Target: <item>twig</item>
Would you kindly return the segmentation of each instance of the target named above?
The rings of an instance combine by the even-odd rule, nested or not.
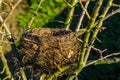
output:
[[[85,67],[86,67],[95,63],[101,60],[107,59],[108,58],[114,56],[120,55],[120,52],[116,53],[113,53],[106,56],[97,60],[91,62],[85,65]]]
[[[0,0],[0,6],[2,4],[2,0]]]
[[[40,80],[45,80],[47,75],[48,74],[43,73],[40,78]]]
[[[0,40],[0,42],[8,44],[15,44],[12,42]]]
[[[68,1],[64,0],[64,1],[67,5],[68,6],[72,8],[73,7]]]
[[[8,35],[9,38],[12,38],[11,33],[8,28],[5,22],[3,23],[4,20],[3,19],[1,15],[0,16],[0,20],[3,24],[3,26]]]
[[[101,50],[97,48],[96,49],[93,45],[92,48],[93,50],[94,48],[94,50],[99,52],[101,59],[103,57],[102,55],[106,50],[107,52],[107,49]]]
[[[87,52],[86,50],[86,55],[84,57],[84,62],[86,63],[90,53],[92,46],[94,43],[96,39],[98,33],[100,29],[103,24],[104,18],[111,7],[112,3],[113,0],[109,0],[104,10],[101,15],[99,22],[93,34],[88,47]]]
[[[4,32],[0,31],[0,34],[5,35],[6,35]]]
[[[33,16],[29,22],[28,24],[28,28],[29,30],[33,22],[37,15],[39,9],[43,1],[44,0],[40,0],[40,1],[35,12]]]
[[[112,6],[115,7],[120,7],[120,5],[112,3]]]
[[[1,28],[6,22],[9,18],[9,17],[17,6],[22,0],[18,0],[16,4],[13,6],[11,10],[3,21],[1,25],[0,24]]]
[[[83,9],[82,14],[79,19],[78,25],[77,26],[76,31],[79,31],[80,28],[84,17],[85,15],[85,9],[84,11]],[[88,6],[90,1],[87,1],[85,4],[85,5],[86,10]]]
[[[78,64],[76,69],[75,70],[70,76],[70,77],[67,78],[67,80],[73,80],[77,75],[78,77],[78,75],[84,67],[85,65],[84,58],[85,60],[85,53],[87,49],[88,43],[91,33],[91,31],[94,25],[96,19],[98,15],[100,9],[103,2],[103,0],[98,0],[94,9],[92,13],[91,20],[90,18],[89,22],[87,26],[87,29],[85,33],[84,40],[83,38],[83,43],[81,47],[80,54],[81,56],[79,58]]]
[[[120,13],[120,8],[117,9],[107,14],[105,18],[103,19],[105,20],[117,13]]]
[[[17,57],[18,60],[19,58],[19,57],[17,53],[16,44],[15,46],[14,40],[11,33],[8,28],[5,22],[3,25],[3,26],[8,35],[10,43],[12,43],[11,46],[15,56]],[[3,24],[3,19],[0,15],[0,19]],[[6,35],[6,34],[5,33],[5,35]]]
[[[81,6],[81,7],[83,10],[83,12],[84,10],[89,20],[91,18],[87,10],[86,11],[86,7],[83,6],[85,5],[83,5],[81,0],[79,0],[79,2]],[[89,0],[85,3],[90,2]],[[88,4],[87,5],[88,7]]]
[[[2,48],[2,42],[0,40],[0,57],[4,67],[3,68],[3,69],[7,75],[5,78],[7,78],[8,80],[8,78],[12,80],[14,80],[14,78],[13,78],[8,66],[7,60],[4,55]]]
[[[57,22],[63,24],[64,24],[64,21],[57,20],[53,20],[49,22]]]
[[[107,14],[104,19],[105,20],[118,13],[120,13],[120,8],[117,9]],[[97,25],[99,21],[96,21],[95,26]]]
[[[76,67],[77,64],[75,63],[74,63],[67,65],[63,66],[58,70],[54,73],[50,75],[47,79],[48,80],[54,80],[54,78],[57,78],[60,74],[69,69],[73,67]]]
[[[60,72],[59,70],[57,71],[48,78],[47,80],[52,80],[58,77],[61,73],[70,68],[70,66],[64,66],[64,68],[61,68]]]
[[[70,11],[69,9],[67,17],[64,24],[64,25],[67,31],[68,30],[69,30],[73,16],[74,15],[75,5],[76,5],[78,0],[72,0],[72,3],[70,5],[73,7],[69,7]]]
[[[120,62],[120,60],[118,60],[119,58],[112,59],[112,58],[108,59],[109,57],[113,57],[114,56],[120,55],[120,52],[117,53],[112,53],[112,54],[107,55],[97,60],[95,60],[93,61],[93,60],[88,61],[88,63],[85,65],[85,67],[89,66],[89,65],[93,65],[93,64],[99,65],[99,64],[102,64],[103,63],[104,64],[105,63],[105,64],[110,64],[110,63],[107,63],[108,62],[112,61],[114,64],[115,62],[117,63]],[[55,77],[58,77],[61,73],[68,69],[72,67],[76,67],[77,66],[77,62],[66,66],[61,67],[61,71],[58,70],[58,71],[56,71],[54,74],[51,75],[47,80],[53,80]],[[102,63],[98,62],[102,60],[105,60],[105,61],[102,61]],[[70,66],[72,66],[70,67]],[[65,67],[67,67],[65,68]],[[106,60],[105,59],[106,59]],[[105,62],[106,62],[106,63]],[[64,68],[64,69],[63,69]]]
[[[20,71],[22,79],[23,80],[27,80],[27,78],[23,68],[21,66]]]
[[[16,63],[19,62],[19,57],[17,53],[16,46],[14,42],[14,40],[11,34],[11,33],[8,28],[6,24],[6,20],[7,21],[9,17],[17,6],[22,0],[18,0],[14,6],[12,6],[12,10],[8,13],[7,17],[3,20],[3,19],[0,15],[0,21],[2,22],[1,27],[5,27],[4,28],[8,35],[9,39],[10,42],[5,41],[1,40],[0,41],[2,43],[10,43],[11,44],[14,55],[17,59],[18,60],[15,60]],[[7,62],[7,61],[4,56],[4,53],[0,55],[2,55],[2,59],[4,60],[2,60],[4,64],[4,67],[8,66]],[[6,74],[10,74],[11,76],[11,73],[8,69],[10,68],[8,67],[6,73]],[[21,68],[20,71],[22,74],[23,76],[23,72],[25,74]],[[28,79],[24,79],[22,80],[26,80]],[[5,33],[5,35],[6,35],[6,34]],[[18,66],[18,65],[17,64],[17,66]],[[20,66],[19,65],[19,67],[20,67]],[[24,75],[24,77],[25,77],[25,76]],[[12,80],[13,80],[13,79],[12,78]]]

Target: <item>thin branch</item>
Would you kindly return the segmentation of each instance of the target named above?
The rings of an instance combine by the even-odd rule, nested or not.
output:
[[[9,67],[7,61],[7,59],[6,59],[2,49],[2,42],[0,40],[0,57],[4,67],[3,68],[3,69],[7,75],[5,78],[13,80],[15,79],[12,77],[12,73],[10,72]]]
[[[4,32],[0,31],[0,34],[5,35],[6,35]]]
[[[115,7],[120,7],[120,5],[112,3],[112,6]]]
[[[100,61],[108,58],[114,56],[120,55],[120,52],[116,53],[113,53],[106,56],[97,60],[91,62],[86,64],[85,67],[89,66],[90,65],[94,64]]]
[[[120,13],[120,8],[119,8],[115,10],[109,13],[108,13],[104,19],[105,20],[114,15],[118,13]]]
[[[88,47],[86,52],[86,56],[85,54],[84,59],[85,63],[86,63],[90,53],[92,46],[94,43],[96,39],[98,33],[103,24],[104,18],[111,7],[113,0],[109,0],[104,10],[101,15],[99,22],[93,34]]]
[[[46,80],[46,78],[47,74],[43,73],[40,77],[40,79],[38,80]]]
[[[84,59],[85,57],[85,53],[87,49],[88,44],[91,33],[91,31],[94,26],[95,21],[98,15],[100,9],[103,2],[103,0],[98,0],[94,9],[92,13],[91,19],[90,19],[88,24],[87,27],[87,31],[85,33],[84,40],[83,38],[83,43],[81,47],[80,54],[81,56],[79,58],[78,64],[76,69],[75,70],[67,79],[68,80],[73,80],[77,75],[78,77],[78,75],[84,67],[85,65]]]
[[[9,17],[13,12],[14,10],[22,0],[18,0],[14,6],[13,6],[11,10],[3,21],[1,25],[0,24],[1,28],[6,22],[9,18]]]
[[[20,71],[20,72],[22,79],[23,80],[27,80],[27,78],[23,68],[21,66]]]
[[[120,52],[116,53],[113,53],[105,56],[97,60],[89,60],[85,66],[86,67],[90,65],[96,64],[94,65],[105,64],[111,64],[120,62],[120,58],[109,58],[115,56],[120,55]],[[62,73],[66,70],[70,69],[72,67],[76,67],[78,63],[76,63],[78,62],[74,63],[60,67],[62,68],[60,69],[54,73],[50,75],[47,79],[48,80],[54,80],[52,79],[56,78]],[[103,49],[103,51],[104,51],[104,50]]]
[[[92,48],[92,49],[99,52],[100,56],[100,57],[104,57],[102,55],[106,50],[107,52],[107,49],[101,50],[97,48],[96,49],[93,45]]]
[[[8,44],[15,44],[12,42],[0,40],[0,42]]]
[[[64,0],[64,1],[67,5],[68,6],[72,8],[73,7],[68,1]]]
[[[57,20],[53,20],[49,22],[57,22],[63,24],[64,24],[64,21]]]
[[[44,0],[40,0],[40,1],[35,12],[33,16],[28,24],[28,28],[29,30],[31,26],[37,15],[39,9],[43,1]]]
[[[8,33],[4,35],[8,35],[9,39],[9,42],[12,43],[11,46],[14,53],[14,56],[18,59],[19,59],[19,55],[17,53],[16,44],[15,46],[14,38],[13,38],[11,33],[6,24],[5,22],[3,25],[3,26],[5,30],[5,31]],[[0,15],[0,20],[3,24],[3,19]]]
[[[6,24],[6,20],[7,21],[9,17],[17,6],[22,0],[18,0],[15,5],[12,6],[12,10],[8,13],[7,17],[3,20],[2,16],[0,16],[0,20],[2,24],[1,23],[1,27],[4,27],[5,31],[6,31],[9,38],[9,41],[11,42],[0,40],[1,43],[7,43],[11,44],[12,48],[14,52],[14,56],[18,59],[14,61],[17,63],[18,62],[19,62],[19,57],[17,53],[16,46],[14,42],[14,40],[9,29],[8,28]],[[7,69],[6,74],[8,74],[12,76],[10,70],[9,72],[9,68],[7,62],[7,59],[5,59],[4,55],[5,54],[1,52],[3,64],[4,64],[4,67],[8,67],[8,68],[5,69]],[[20,71],[22,74],[22,75],[25,74],[23,70],[21,68]],[[26,74],[23,79],[24,80],[28,80],[26,79],[25,78]],[[15,78],[10,79],[12,80]],[[5,33],[5,35],[6,35],[6,34]],[[17,64],[17,66],[18,66],[18,65]],[[20,67],[20,66],[19,65],[19,67]],[[17,61],[17,60],[18,60],[18,61]]]
[[[4,20],[3,19],[1,15],[0,16],[0,20],[3,24],[3,26],[8,35],[9,38],[12,38],[11,33],[8,28],[5,22],[3,23]]]
[[[83,9],[82,14],[79,19],[78,25],[77,26],[76,31],[79,31],[80,28],[84,17],[85,15],[85,9],[84,11]],[[88,6],[90,1],[87,1],[85,4],[85,5],[86,10]]]
[[[54,80],[56,78],[62,73],[67,70],[71,68],[76,67],[77,64],[75,63],[74,63],[67,65],[63,66],[58,70],[52,74],[46,79],[49,80]]]
[[[73,7],[69,7],[69,9],[67,17],[65,21],[64,25],[67,31],[68,30],[69,30],[73,16],[74,15],[75,5],[76,5],[78,0],[72,0],[71,5]]]
[[[84,10],[89,20],[91,18],[87,10],[86,11],[86,7],[83,6],[85,5],[83,5],[81,0],[79,0],[79,2],[81,6],[81,7],[83,10],[83,12]],[[86,2],[87,6],[88,6],[87,2],[89,3],[91,1],[87,0],[89,1]]]
[[[63,68],[59,71],[60,70],[57,71],[48,78],[47,80],[52,80],[59,76],[61,73],[70,68],[70,66],[64,66],[64,68]]]
[[[115,10],[114,10],[106,15],[104,19],[105,20],[118,13],[120,13],[120,8],[119,8]],[[99,21],[96,21],[95,26],[97,25]]]

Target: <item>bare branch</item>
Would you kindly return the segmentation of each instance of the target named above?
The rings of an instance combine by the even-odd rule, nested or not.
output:
[[[79,0],[79,4],[80,2],[81,7],[85,12],[89,20],[91,18],[87,10],[86,11],[86,7],[83,6],[85,5],[83,5],[81,0]],[[89,0],[87,1],[88,3],[86,3],[88,7],[88,4],[90,1]]]
[[[12,38],[11,33],[8,28],[5,22],[3,25],[3,26],[7,33],[9,38]],[[0,20],[3,24],[3,19],[1,15],[0,16]],[[5,32],[4,34],[6,35]]]
[[[18,0],[14,6],[13,5],[12,9],[8,14],[6,18],[5,18],[0,26],[3,26],[5,24],[9,17],[17,6],[22,0]]]
[[[112,3],[112,6],[115,7],[120,7],[120,5]]]
[[[72,8],[73,7],[70,3],[65,0],[64,1],[68,6]]]
[[[85,14],[85,10],[83,10],[82,13],[82,15],[81,15],[77,26],[76,31],[79,31],[80,28]],[[86,10],[88,6],[90,1],[87,1],[85,4],[85,8]]]
[[[114,56],[120,55],[120,52],[116,53],[113,53],[106,56],[97,60],[91,62],[85,65],[87,66],[91,65],[101,60],[107,59],[108,58]]]
[[[105,20],[118,13],[120,13],[120,8],[119,8],[115,10],[114,10],[106,15],[104,19]],[[95,23],[95,27],[97,25],[99,21],[96,21]]]
[[[4,32],[0,31],[0,34],[5,35],[6,35]]]
[[[64,24],[64,21],[57,20],[53,20],[49,22],[57,22],[63,24]]]
[[[108,13],[104,19],[105,20],[114,15],[118,13],[120,13],[120,8],[119,8],[115,10],[109,13]]]
[[[0,42],[8,44],[15,44],[12,42],[0,40]]]
[[[71,5],[73,6],[71,7],[69,7],[69,9],[67,17],[65,21],[64,25],[66,28],[66,30],[69,30],[71,23],[74,13],[75,7],[74,6],[77,4],[78,0],[72,0]]]

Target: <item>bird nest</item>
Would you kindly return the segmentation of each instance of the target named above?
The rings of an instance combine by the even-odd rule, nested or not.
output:
[[[26,65],[30,65],[37,69],[48,70],[53,70],[58,68],[64,65],[66,65],[74,62],[78,60],[79,56],[79,51],[81,43],[75,33],[75,32],[64,30],[66,29],[50,28],[35,28],[32,30],[30,30],[24,33],[21,38],[20,43],[21,48],[20,53],[22,59],[22,63]]]

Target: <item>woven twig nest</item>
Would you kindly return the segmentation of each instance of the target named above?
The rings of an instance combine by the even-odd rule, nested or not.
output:
[[[40,68],[46,70],[51,70],[56,69],[64,65],[69,64],[78,60],[79,54],[80,45],[80,41],[78,40],[76,35],[75,32],[69,31],[63,30],[65,29],[51,28],[35,28],[32,30],[30,30],[23,34],[20,41],[21,48],[21,52],[22,60],[23,64],[27,65],[31,65],[35,68],[39,69]]]

